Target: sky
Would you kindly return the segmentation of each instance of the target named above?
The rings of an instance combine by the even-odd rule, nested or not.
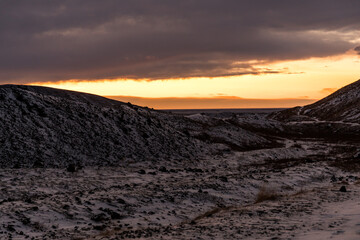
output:
[[[0,84],[27,84],[48,86],[92,93],[155,108],[220,108],[289,107],[311,103],[328,95],[341,87],[359,79],[360,59],[360,0],[304,0],[300,1],[284,0],[185,0],[178,1],[162,0],[33,0],[0,1]]]

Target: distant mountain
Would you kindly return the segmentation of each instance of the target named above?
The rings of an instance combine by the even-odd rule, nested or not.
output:
[[[270,115],[270,118],[282,121],[299,121],[303,120],[320,121],[338,121],[354,123],[360,123],[360,80],[344,87],[325,98],[312,104],[302,107],[298,107],[289,109],[275,113]]]
[[[62,167],[70,164],[106,166],[124,164],[130,161],[140,161],[145,160],[156,161],[160,159],[166,159],[170,161],[190,160],[199,156],[201,152],[201,142],[189,136],[177,128],[175,122],[180,125],[182,121],[189,121],[184,117],[177,116],[174,122],[171,115],[94,95],[45,87],[10,85],[1,85],[0,93],[0,167]]]

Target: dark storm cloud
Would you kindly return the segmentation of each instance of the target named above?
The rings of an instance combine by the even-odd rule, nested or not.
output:
[[[157,79],[200,76],[221,76],[278,72],[279,70],[257,68],[255,62],[265,62],[313,57],[323,57],[339,54],[355,47],[352,43],[358,36],[356,31],[360,30],[360,0],[316,0],[291,1],[273,0],[244,1],[232,0],[186,0],[176,1],[154,0],[109,0],[99,1],[91,0],[51,1],[45,0],[25,1],[0,1],[0,82],[23,83],[37,81],[51,81],[73,79],[95,79],[123,77]]]
[[[360,46],[359,46],[354,49],[357,53],[358,54],[360,55]]]

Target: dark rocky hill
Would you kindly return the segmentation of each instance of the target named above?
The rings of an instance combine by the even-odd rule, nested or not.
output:
[[[171,162],[199,160],[207,156],[228,153],[233,150],[238,151],[268,147],[273,147],[278,145],[273,139],[243,129],[236,124],[225,120],[214,118],[210,121],[159,111],[113,100],[90,94],[44,87],[15,85],[1,85],[0,90],[0,167],[65,167],[70,165],[93,166],[118,166],[124,164],[146,161],[158,162],[163,161]]]
[[[69,164],[88,165],[116,165],[123,164],[128,161],[153,160],[165,159],[175,161],[185,159],[191,160],[201,155],[201,142],[190,137],[178,129],[167,114],[89,94],[43,87],[10,85],[1,85],[0,90],[0,167],[61,167]],[[178,122],[187,121],[185,117],[176,117]]]
[[[298,107],[278,112],[271,115],[270,114],[270,118],[282,121],[300,121],[304,120],[319,121],[338,121],[352,123],[360,123],[360,80],[355,82],[342,88],[334,93],[323,99],[312,104],[302,107]]]

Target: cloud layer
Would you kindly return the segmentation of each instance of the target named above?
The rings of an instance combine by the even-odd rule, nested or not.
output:
[[[186,0],[176,1],[154,0],[103,0],[67,0],[57,1],[39,0],[35,1],[15,0],[13,1],[0,1],[0,83],[21,83],[75,79],[83,79],[92,80],[108,78],[161,79],[195,77],[210,77],[248,74],[275,73],[283,70],[260,68],[259,63],[265,64],[274,61],[323,57],[340,54],[357,46],[354,42],[358,37],[360,26],[360,1],[356,0],[341,1],[335,0],[305,0],[296,2],[285,0],[242,0]]]

